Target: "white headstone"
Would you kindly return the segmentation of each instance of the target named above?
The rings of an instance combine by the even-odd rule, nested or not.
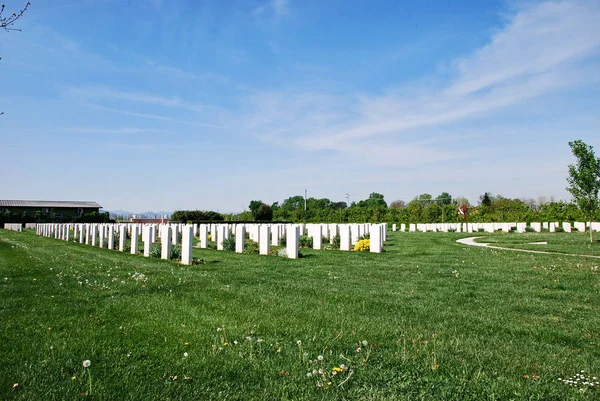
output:
[[[268,255],[270,250],[270,227],[268,224],[264,224],[259,227],[260,232],[259,237],[259,251],[261,255]]]
[[[181,263],[185,265],[190,265],[192,262],[192,256],[193,236],[194,238],[193,231],[193,225],[185,225],[182,229],[182,250]]]
[[[171,228],[170,224],[165,224],[167,225],[162,226],[161,239],[161,259],[168,260],[170,259],[172,234],[171,236]]]
[[[236,245],[236,253],[242,253],[244,252],[245,242],[245,227],[243,224],[240,224],[236,225],[235,233]]]
[[[298,259],[298,243],[300,232],[300,227],[296,225],[291,225],[287,227],[286,240],[286,252],[287,258],[294,259]]]
[[[139,246],[138,244],[139,240],[138,235],[138,229],[137,225],[133,225],[131,228],[131,241],[130,239],[131,247],[130,252],[131,254],[136,255],[138,251]]]

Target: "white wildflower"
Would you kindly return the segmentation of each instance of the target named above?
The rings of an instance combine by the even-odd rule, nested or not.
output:
[[[83,363],[82,362],[84,368],[88,368],[91,364],[91,361],[89,360],[84,360]]]

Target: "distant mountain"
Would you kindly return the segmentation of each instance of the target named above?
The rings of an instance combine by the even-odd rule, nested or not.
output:
[[[173,212],[163,211],[159,211],[155,212],[151,211],[143,212],[132,212],[123,210],[119,210],[111,211],[105,210],[105,212],[108,212],[110,216],[124,216],[126,217],[135,215],[138,218],[157,218],[161,217],[165,215],[170,218]]]

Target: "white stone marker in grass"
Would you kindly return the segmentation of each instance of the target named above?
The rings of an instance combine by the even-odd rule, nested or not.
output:
[[[397,231],[397,226],[396,224],[392,224],[392,231],[395,232]]]
[[[114,228],[112,225],[109,229],[108,234],[108,249],[113,250],[114,248]]]
[[[571,233],[572,231],[571,223],[569,222],[564,222],[562,223],[562,227],[564,231],[564,232]]]
[[[126,241],[127,235],[127,227],[124,225],[120,225],[119,228],[119,251],[123,252],[125,248]]]
[[[384,226],[379,224],[371,225],[370,232],[370,252],[375,253],[381,253],[382,249],[383,236],[383,232]]]
[[[151,247],[152,243],[151,238],[150,227],[145,225],[142,229],[142,238],[144,245],[144,255],[145,257],[149,257],[151,252]]]
[[[262,255],[268,255],[270,250],[270,226],[267,224],[263,224],[259,226],[259,253]]]
[[[207,248],[208,236],[208,226],[205,224],[201,224],[199,227],[199,246],[204,249]]]
[[[131,238],[130,242],[131,244],[130,253],[134,255],[136,255],[138,251],[139,241],[138,235],[139,235],[138,229],[138,225],[133,225],[131,228]]]
[[[172,237],[171,232],[171,227],[168,223],[162,227],[161,236],[161,259],[168,260],[170,259],[171,247],[171,241]]]
[[[192,263],[193,237],[194,237],[193,232],[193,225],[185,225],[182,229],[182,250],[181,263],[185,265],[189,265]]]
[[[345,251],[350,251],[351,246],[350,231],[350,226],[345,224],[339,226],[340,244],[340,250]]]
[[[271,246],[278,246],[279,242],[280,232],[280,225],[277,224],[272,226],[271,237]]]
[[[542,224],[542,228],[546,230],[550,229],[549,228],[549,223],[547,222],[543,222]]]
[[[177,225],[172,225],[171,228],[171,242],[173,246],[177,245],[177,241],[178,227]]]
[[[298,259],[298,242],[300,234],[300,227],[296,225],[290,225],[287,227],[286,240],[286,254],[287,258],[294,259]]]
[[[96,224],[92,224],[91,227],[92,232],[91,233],[91,246],[96,246],[98,242],[98,228]]]
[[[581,232],[585,232],[586,230],[586,226],[585,222],[575,222],[574,224],[574,228]]]
[[[359,239],[359,233],[358,224],[353,224],[349,226],[351,239],[351,244],[353,245],[357,243]]]
[[[320,250],[322,249],[322,232],[319,225],[313,229],[313,249]]]
[[[99,247],[102,248],[104,247],[105,241],[105,236],[104,227],[105,226],[101,225],[99,227]]]
[[[245,225],[243,224],[237,224],[235,228],[235,233],[236,247],[235,252],[238,253],[242,253],[244,252],[245,232]]]
[[[217,244],[217,250],[224,250],[223,241],[224,241],[227,229],[226,225],[217,225],[216,230],[216,236],[217,236],[216,240]]]
[[[551,233],[556,231],[556,226],[554,222],[550,222],[549,225],[549,232],[551,232]]]

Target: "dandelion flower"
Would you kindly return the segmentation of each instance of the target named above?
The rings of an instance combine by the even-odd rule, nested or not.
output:
[[[318,371],[315,369],[313,369],[312,374],[314,375],[318,374]]]
[[[277,350],[277,353],[280,353],[281,351],[281,350],[279,347]]]
[[[88,368],[91,364],[91,361],[89,360],[84,360],[83,363],[82,362],[84,368]]]
[[[263,341],[263,339],[259,338],[257,339],[257,343],[262,343]]]
[[[362,343],[363,346],[367,346],[368,344],[369,343],[365,340],[363,340]]]
[[[305,375],[308,377],[312,377],[312,373],[310,372],[309,372]]]
[[[316,358],[320,361],[321,361],[325,358],[321,355],[320,355]]]
[[[327,384],[329,385],[327,386],[331,386],[332,384],[332,383],[330,380]]]
[[[323,370],[321,368],[320,370],[319,368],[318,373],[322,375],[323,374]]]
[[[357,353],[361,352],[361,348],[359,346],[356,350]]]
[[[235,339],[233,342],[234,345],[237,345],[238,343],[237,339],[236,341]]]
[[[215,330],[218,332],[222,331],[222,329],[223,328],[219,327]]]
[[[301,340],[297,340],[297,345],[301,345],[302,343],[302,341]]]
[[[187,358],[189,354],[186,352],[185,351],[183,355],[185,359],[186,358]]]
[[[77,379],[77,377],[76,376],[72,376],[71,378],[73,381]]]

